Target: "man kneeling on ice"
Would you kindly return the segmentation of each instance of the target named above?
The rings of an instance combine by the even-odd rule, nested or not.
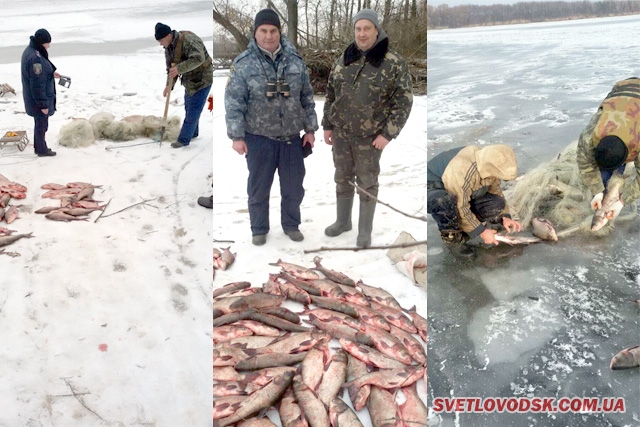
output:
[[[611,220],[616,218],[625,204],[632,203],[640,197],[640,175],[636,172],[635,179],[629,181],[621,187],[619,198],[612,194],[616,200],[610,200],[609,206],[603,206],[604,193],[609,181],[614,174],[623,175],[627,163],[634,162],[636,171],[640,171],[640,159],[638,155],[640,148],[640,118],[637,113],[640,109],[640,78],[630,78],[616,83],[610,92],[600,104],[596,113],[580,135],[577,148],[577,162],[581,177],[592,193],[591,208],[595,210],[606,209],[606,219]]]
[[[485,147],[469,146],[448,150],[432,158],[427,165],[427,209],[437,223],[442,239],[455,256],[472,257],[475,253],[465,244],[468,240],[478,237],[486,244],[498,245],[494,235],[501,224],[509,232],[522,230],[521,223],[511,219],[506,201],[500,187],[502,180],[514,180],[517,175],[517,165],[515,153],[508,145],[491,145]]]

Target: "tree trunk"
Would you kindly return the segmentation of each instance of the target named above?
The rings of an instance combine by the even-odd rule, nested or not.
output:
[[[228,20],[215,9],[213,9],[213,20],[226,29],[233,36],[241,51],[245,49],[249,43],[249,39],[237,28]]]
[[[389,21],[391,12],[391,0],[385,0],[384,10],[383,21],[384,25],[387,26],[389,25]]]
[[[309,17],[308,12],[309,0],[305,0],[305,16],[307,39],[307,47],[312,47],[311,44],[311,34],[309,31]]]
[[[288,24],[288,37],[294,46],[298,49],[298,0],[287,0]]]
[[[413,21],[416,19],[417,15],[417,6],[416,1],[418,0],[412,0],[411,11],[411,20]],[[426,1],[425,4],[426,6]]]
[[[332,48],[334,39],[335,14],[336,4],[336,0],[331,0],[330,12],[329,19],[328,43],[329,48]]]

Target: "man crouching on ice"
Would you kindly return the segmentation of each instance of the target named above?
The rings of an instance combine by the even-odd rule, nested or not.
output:
[[[506,181],[515,179],[517,175],[517,162],[513,149],[505,145],[492,145],[484,147],[469,146],[448,150],[432,158],[427,165],[427,209],[437,223],[442,239],[455,256],[472,257],[475,253],[465,244],[469,240],[479,236],[485,244],[498,245],[495,236],[497,231],[490,226],[501,224],[509,232],[522,230],[521,224],[510,217],[509,210],[500,186],[502,179]]]

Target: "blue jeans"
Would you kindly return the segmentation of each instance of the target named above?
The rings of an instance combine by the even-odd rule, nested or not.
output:
[[[35,127],[34,128],[34,150],[36,154],[40,153],[44,153],[48,151],[48,149],[45,138],[45,135],[48,129],[48,115],[40,114],[34,116]]]
[[[188,147],[190,143],[191,139],[197,137],[199,132],[199,128],[198,123],[209,92],[212,86],[208,86],[189,96],[185,90],[184,100],[185,106],[185,118],[179,135],[177,141]]]
[[[303,180],[305,175],[305,169],[302,151],[302,144],[300,136],[288,142],[282,142],[258,135],[244,134],[248,152],[246,156],[249,173],[247,189],[249,198],[248,203],[252,235],[268,234],[269,230],[269,203],[270,193],[276,169],[279,176],[281,200],[281,224],[284,231],[298,230],[298,226],[301,222],[300,206],[304,196]]]

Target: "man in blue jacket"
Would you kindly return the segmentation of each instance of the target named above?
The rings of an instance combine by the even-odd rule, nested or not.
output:
[[[54,114],[56,107],[56,98],[55,79],[61,76],[56,72],[56,68],[49,59],[47,51],[51,42],[51,37],[47,29],[39,29],[30,39],[29,46],[24,50],[21,61],[21,71],[23,91],[23,96],[26,112],[30,116],[34,117],[35,124],[34,133],[34,150],[39,157],[56,156],[55,152],[48,148],[45,139],[45,135],[48,128],[48,117]]]
[[[279,175],[281,199],[281,226],[292,241],[302,241],[304,237],[298,228],[301,222],[300,207],[304,195],[303,182],[305,172],[303,148],[309,151],[315,142],[314,133],[318,128],[313,91],[305,64],[291,42],[280,33],[281,27],[278,15],[272,9],[263,9],[255,16],[254,35],[247,50],[234,59],[225,93],[226,124],[228,137],[233,140],[233,149],[240,154],[246,156],[249,173],[247,190],[249,198],[248,203],[253,245],[263,245],[266,241],[266,235],[269,231],[269,196],[276,169]],[[305,135],[300,137],[301,130]]]

